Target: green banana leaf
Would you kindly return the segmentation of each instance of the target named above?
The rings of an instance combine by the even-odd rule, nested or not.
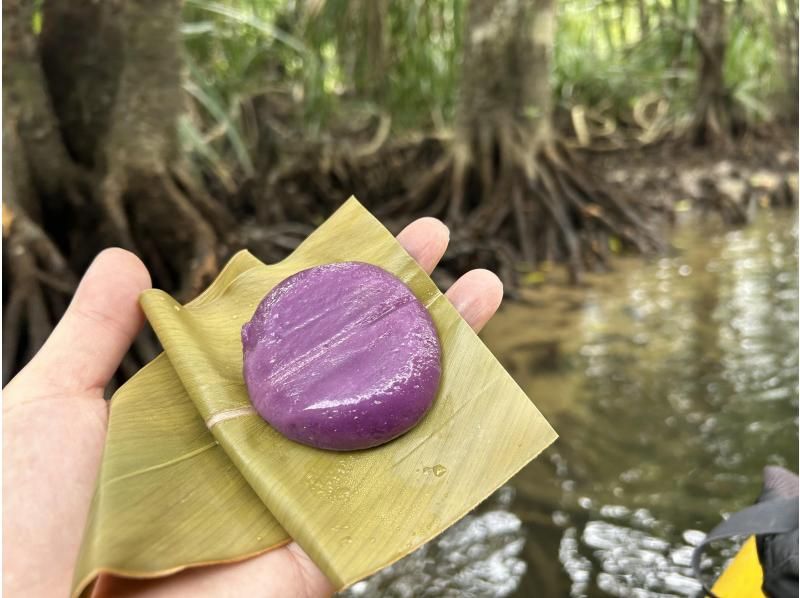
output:
[[[267,266],[245,251],[236,255],[204,294],[183,307],[160,290],[144,292],[140,303],[166,351],[129,380],[112,398],[106,448],[74,578],[73,596],[87,595],[100,572],[135,578],[162,576],[189,567],[244,559],[296,540],[339,590],[398,560],[443,531],[489,495],[557,438],[549,424],[426,274],[385,228],[352,197],[285,260]],[[319,450],[285,439],[252,411],[243,380],[240,330],[264,295],[283,279],[303,269],[326,263],[352,260],[376,264],[400,277],[429,310],[442,342],[443,376],[434,405],[418,426],[400,438],[377,448],[346,453]]]

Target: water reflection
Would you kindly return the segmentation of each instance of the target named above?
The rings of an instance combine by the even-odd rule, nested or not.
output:
[[[363,596],[383,596],[392,598],[490,596],[504,597],[514,593],[527,566],[520,556],[524,540],[521,520],[508,510],[514,491],[508,487],[500,490],[479,512],[468,515],[438,538],[397,563],[366,580],[354,585],[345,595],[350,597]]]
[[[715,232],[690,225],[674,239],[679,252],[643,267],[640,261],[623,262],[617,272],[594,278],[582,289],[549,285],[532,295],[529,304],[508,305],[485,332],[485,340],[557,429],[561,440],[513,479],[514,498],[506,491],[438,539],[401,562],[353,588],[351,594],[365,596],[694,596],[700,587],[688,571],[691,549],[723,515],[752,503],[759,491],[762,466],[776,463],[797,471],[798,337],[797,219],[776,211],[741,231]]]

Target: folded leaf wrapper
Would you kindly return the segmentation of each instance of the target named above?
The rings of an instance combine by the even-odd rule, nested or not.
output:
[[[100,571],[138,578],[161,576],[191,566],[240,560],[285,544],[291,538],[298,542],[338,589],[344,588],[413,551],[462,517],[550,444],[557,437],[548,423],[425,273],[389,233],[360,203],[351,198],[284,261],[266,266],[245,251],[236,255],[204,294],[183,307],[161,291],[146,291],[140,303],[166,351],[117,391],[112,400],[106,448],[75,575],[73,596],[86,593]],[[442,377],[436,402],[420,424],[400,438],[377,448],[345,453],[320,450],[289,441],[253,412],[243,380],[240,330],[265,294],[285,278],[309,267],[339,261],[362,261],[380,266],[402,279],[429,310],[442,344]]]

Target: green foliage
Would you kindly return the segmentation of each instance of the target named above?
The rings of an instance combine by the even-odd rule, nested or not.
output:
[[[724,68],[725,80],[734,100],[744,111],[749,120],[767,120],[773,116],[773,100],[785,87],[776,63],[777,50],[768,23],[754,15],[744,15],[736,18],[731,24],[729,40]]]
[[[670,116],[677,121],[690,117],[693,107],[699,52],[692,31],[695,26],[698,7],[696,0],[645,0],[649,31],[642,31],[637,4],[590,4],[585,0],[566,0],[562,4],[554,64],[554,86],[559,103],[566,109],[578,104],[605,111],[618,120],[626,120],[637,100],[656,95],[668,101]],[[733,100],[751,121],[767,120],[774,116],[774,97],[782,91],[784,85],[777,61],[777,53],[769,23],[769,5],[741,2],[727,7],[729,39],[724,68],[725,82]]]
[[[242,173],[253,172],[247,131],[240,114],[241,98],[280,91],[296,104],[297,121],[289,124],[304,127],[306,135],[320,134],[338,120],[347,121],[352,111],[390,113],[394,131],[449,126],[456,106],[466,0],[411,0],[405,3],[382,0],[186,0],[184,32],[191,79],[186,89],[195,100],[195,115],[183,128],[183,139],[199,160],[230,159]],[[580,105],[621,122],[631,122],[635,107],[646,99],[661,98],[674,122],[692,116],[699,52],[693,34],[700,0],[561,0],[552,76],[557,105],[566,109]],[[729,37],[724,77],[731,96],[751,121],[773,116],[776,99],[785,86],[772,30],[786,12],[785,0],[738,0],[727,5]]]
[[[370,0],[322,0],[305,4],[312,7],[305,11],[301,20],[301,34],[310,46],[318,49],[320,61],[339,66],[329,92],[388,111],[399,128],[416,128],[450,117],[454,104],[465,0],[413,0],[409,2],[385,2]]]
[[[561,107],[569,108],[577,104],[609,112],[616,119],[627,119],[635,103],[646,96],[658,95],[668,100],[674,112],[684,112],[690,110],[696,67],[691,49],[693,42],[687,23],[691,19],[693,7],[687,4],[676,14],[665,14],[668,9],[659,2],[652,2],[648,10],[650,30],[642,31],[636,5],[612,4],[587,5],[586,0],[562,2],[554,62],[554,88]],[[669,18],[674,26],[663,24]]]

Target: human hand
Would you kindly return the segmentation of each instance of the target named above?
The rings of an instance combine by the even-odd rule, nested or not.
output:
[[[67,596],[101,460],[109,411],[102,392],[145,320],[137,302],[139,294],[150,287],[150,276],[138,257],[121,249],[108,249],[99,254],[85,274],[69,308],[41,350],[3,391],[3,504],[4,536],[3,591],[8,598]],[[130,580],[101,575],[93,596],[214,596],[312,597],[330,595],[333,589],[327,579],[296,543],[237,563],[191,569],[157,580]],[[494,273],[474,269],[457,280],[445,294],[475,331],[480,330],[497,310],[502,298],[502,285]],[[398,235],[398,242],[430,274],[443,255],[450,237],[447,228],[436,219],[424,218],[413,222]]]

